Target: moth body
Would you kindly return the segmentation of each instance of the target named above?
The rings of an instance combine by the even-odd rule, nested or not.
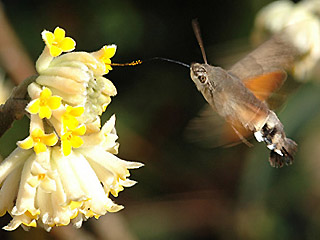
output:
[[[197,88],[212,108],[215,111],[229,123],[238,134],[237,128],[242,127],[252,132],[259,142],[264,141],[271,151],[269,160],[271,165],[275,167],[281,167],[285,164],[288,165],[292,163],[294,154],[298,145],[292,140],[286,137],[282,124],[274,112],[270,110],[265,102],[258,99],[245,85],[238,77],[220,67],[216,67],[206,64],[192,63],[190,69],[191,77]],[[243,138],[241,135],[239,139]]]

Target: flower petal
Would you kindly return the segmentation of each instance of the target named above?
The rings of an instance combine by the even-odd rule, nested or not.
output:
[[[73,136],[70,141],[73,148],[78,148],[83,144],[83,140],[78,136]]]
[[[52,96],[52,93],[50,89],[46,87],[41,91],[40,96],[40,98],[48,98]]]
[[[42,152],[45,152],[47,149],[46,145],[44,143],[40,142],[39,143],[35,143],[34,148],[34,152],[35,150],[36,154],[38,154]]]
[[[48,146],[53,146],[57,143],[58,139],[55,133],[52,133],[43,137],[43,143]]]
[[[76,117],[80,116],[82,115],[84,111],[84,107],[74,107],[68,106],[67,108],[67,112],[68,110],[70,114]]]
[[[49,98],[47,103],[49,107],[53,110],[57,109],[61,106],[61,102],[62,98],[58,96],[51,96],[53,97]]]
[[[12,231],[19,227],[22,224],[29,227],[35,227],[37,226],[35,218],[30,214],[22,214],[24,215],[14,216],[13,218],[7,226],[3,227],[3,229],[8,231]]]
[[[25,149],[30,149],[34,146],[34,142],[32,138],[33,137],[28,136],[30,137],[28,137],[25,139],[21,141],[18,141],[17,144],[20,148]]]
[[[109,80],[103,77],[100,78],[96,80],[99,81],[103,81],[103,85],[104,87],[102,91],[105,94],[111,96],[115,96],[117,93],[117,91],[113,83]]]
[[[104,57],[107,58],[111,58],[115,55],[117,47],[115,47],[117,46],[113,44],[113,45],[104,46]]]
[[[29,113],[33,114],[37,114],[40,110],[40,99],[36,99],[32,100],[27,106],[26,109]]]
[[[56,27],[53,34],[54,34],[55,40],[57,42],[58,42],[62,41],[65,37],[65,30],[59,27]]]
[[[105,205],[108,198],[107,198],[98,178],[89,164],[82,154],[72,153],[76,156],[74,158],[70,158],[70,162],[72,167],[77,175],[79,180],[82,187],[86,193],[90,198],[86,203],[90,204],[90,210],[97,214],[102,215],[106,213]],[[81,177],[85,175],[85,178]]]
[[[40,138],[44,136],[45,135],[42,129],[40,128],[36,128],[31,132],[31,136],[34,137]]]
[[[49,106],[42,106],[41,108],[40,106],[39,116],[41,119],[45,118],[49,119],[51,118],[52,112]]]
[[[24,165],[22,171],[20,184],[16,202],[16,206],[12,210],[11,214],[16,215],[20,215],[28,211],[33,215],[39,214],[39,210],[36,208],[34,199],[35,199],[36,192],[36,188],[31,186],[29,183],[29,179],[33,177],[31,173],[31,169],[32,165],[36,158],[36,154],[32,154],[27,160]]]
[[[42,35],[42,39],[44,40],[47,45],[52,45],[52,44],[54,40],[54,34],[52,32],[45,30],[40,34]]]
[[[79,126],[81,127],[76,128],[73,132],[73,134],[78,135],[84,135],[86,131],[86,126],[84,125]]]
[[[11,211],[12,207],[13,208],[18,189],[19,185],[21,172],[22,170],[22,166],[20,166],[13,170],[8,176],[3,183],[3,184],[0,190],[0,216],[3,216],[6,212],[7,211]]]
[[[57,168],[57,170],[59,174],[59,180],[60,180],[63,187],[64,188],[59,190],[64,192],[66,195],[66,200],[78,201],[82,201],[87,199],[86,195],[82,189],[81,186],[78,181],[78,176],[77,178],[76,174],[70,164],[70,159],[76,157],[72,154],[67,157],[63,154],[61,152],[59,147],[54,147],[52,154],[53,160]],[[62,197],[61,200],[63,200]],[[69,202],[66,203],[69,204]]]
[[[63,51],[62,49],[58,47],[53,45],[53,46],[50,47],[50,54],[54,57],[56,57],[60,55]]]
[[[29,157],[33,152],[32,150],[25,150],[18,147],[3,161],[0,164],[0,186],[2,182],[8,175],[12,171],[17,167],[23,164],[25,159]]]
[[[63,123],[62,121],[64,129],[68,128],[69,130],[73,130],[77,128],[79,124],[79,121],[74,117],[64,117],[63,119]]]
[[[64,155],[64,156],[68,156],[71,152],[72,146],[71,142],[69,140],[65,140],[63,141],[62,141],[61,145],[62,151]]]
[[[69,37],[67,37],[63,39],[60,44],[61,49],[65,52],[71,51],[75,49],[76,42],[71,38]]]
[[[58,76],[52,76],[40,75],[36,80],[37,83],[41,85],[46,85],[44,86],[52,87],[65,93],[70,94],[80,95],[84,93],[86,90],[86,83],[81,83],[77,82],[72,79]]]

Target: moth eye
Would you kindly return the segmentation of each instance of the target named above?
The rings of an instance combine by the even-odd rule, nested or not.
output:
[[[199,75],[198,78],[201,83],[205,83],[206,81],[206,76],[202,75]]]

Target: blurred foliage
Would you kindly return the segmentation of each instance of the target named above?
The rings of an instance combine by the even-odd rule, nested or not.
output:
[[[184,137],[185,125],[196,115],[205,102],[190,79],[189,69],[166,62],[151,61],[135,67],[116,67],[107,77],[113,81],[118,90],[118,94],[103,117],[104,121],[116,112],[120,147],[120,157],[144,162],[146,167],[132,172],[132,178],[138,181],[137,185],[121,193],[116,202],[126,205],[120,214],[123,215],[129,230],[136,239],[185,239],[317,239],[320,235],[320,186],[318,174],[320,169],[318,143],[320,135],[319,121],[320,87],[317,81],[307,83],[293,91],[279,115],[289,136],[299,143],[299,150],[294,165],[280,169],[271,168],[268,162],[268,151],[264,145],[251,141],[255,146],[251,148],[241,145],[230,148],[205,149],[187,142]],[[256,12],[270,0],[241,0],[236,2],[231,0],[193,1],[135,1],[131,0],[109,1],[36,1],[6,0],[2,2],[10,22],[32,59],[36,61],[44,46],[40,34],[43,29],[52,30],[57,26],[63,27],[77,42],[77,50],[95,51],[105,44],[115,43],[119,46],[113,62],[128,62],[138,59],[147,59],[157,56],[166,57],[188,63],[202,60],[191,26],[191,19],[198,18],[210,63],[230,65],[239,50],[248,48],[248,40]],[[0,153],[6,157],[14,147],[17,140],[26,137],[28,120],[26,118],[15,124],[0,141]],[[37,229],[26,233],[20,229],[11,234],[0,229],[0,239],[57,239],[57,237]],[[92,226],[100,221],[91,220],[83,227],[90,232]],[[0,219],[2,227],[10,220],[7,216]]]

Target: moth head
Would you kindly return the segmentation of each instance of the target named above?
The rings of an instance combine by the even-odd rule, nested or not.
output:
[[[211,78],[210,79],[210,75],[212,67],[208,64],[191,63],[190,72],[192,80],[193,80],[197,87],[199,91],[201,91],[206,88],[213,91],[215,88],[215,84]]]

